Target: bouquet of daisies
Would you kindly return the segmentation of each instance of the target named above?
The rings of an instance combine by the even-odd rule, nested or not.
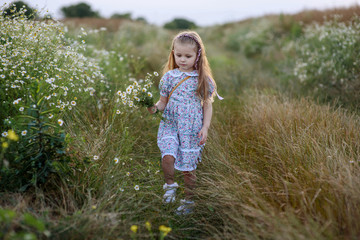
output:
[[[147,107],[148,108],[154,106],[154,100],[153,95],[150,90],[153,84],[152,80],[154,76],[158,76],[158,72],[154,72],[154,75],[148,73],[144,80],[141,80],[137,81],[133,79],[130,79],[131,82],[132,80],[132,84],[128,85],[126,89],[127,90],[123,92],[118,90],[117,94],[121,97],[121,102],[131,108],[143,107]]]

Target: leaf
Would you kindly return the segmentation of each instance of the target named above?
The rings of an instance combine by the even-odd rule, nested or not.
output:
[[[0,222],[10,223],[15,217],[16,215],[17,214],[13,211],[12,210],[0,209]]]
[[[31,233],[21,233],[14,235],[18,238],[13,238],[16,239],[20,239],[33,240],[37,240],[37,238],[35,234]]]
[[[28,213],[26,213],[23,215],[24,221],[26,224],[35,228],[39,231],[41,232],[45,231],[45,226],[43,222],[35,218],[35,217]]]
[[[29,184],[26,184],[22,186],[19,190],[21,192],[27,191],[25,190],[30,186],[30,182]]]
[[[55,128],[59,127],[58,126],[54,124],[50,123],[44,123],[44,126],[49,126]]]
[[[20,117],[23,118],[27,118],[31,119],[36,120],[36,118],[32,116],[28,115],[18,115],[19,119]]]
[[[51,109],[49,110],[43,111],[39,114],[42,115],[43,115],[48,113],[55,112],[55,109]]]
[[[42,96],[38,102],[37,101],[37,106],[40,106],[41,101],[43,100],[45,96],[43,96],[43,98]]]

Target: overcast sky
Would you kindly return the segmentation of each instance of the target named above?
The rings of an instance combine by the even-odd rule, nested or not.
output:
[[[251,17],[261,16],[265,14],[276,13],[295,13],[307,9],[324,9],[338,7],[348,7],[354,5],[360,5],[360,0],[265,0],[193,0],[101,0],[22,0],[31,6],[39,9],[44,8],[48,9],[51,15],[57,19],[62,18],[61,7],[76,4],[80,2],[85,2],[89,4],[93,10],[98,11],[102,17],[109,17],[115,13],[123,13],[132,12],[132,18],[143,17],[149,22],[154,24],[161,25],[177,17],[185,18],[193,21],[200,26],[205,26],[241,20]],[[11,2],[8,0],[0,0],[0,3]]]

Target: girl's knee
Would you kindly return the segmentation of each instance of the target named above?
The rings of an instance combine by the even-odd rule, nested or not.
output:
[[[163,157],[163,161],[168,162],[172,162],[176,159],[171,155],[166,155]]]
[[[191,171],[183,171],[182,173],[186,176],[195,176],[195,170]]]

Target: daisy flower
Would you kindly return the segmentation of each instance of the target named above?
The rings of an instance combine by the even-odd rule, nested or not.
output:
[[[121,113],[120,110],[116,110],[116,114],[120,114]]]
[[[57,119],[59,120],[57,121],[60,126],[62,126],[64,123],[65,122],[61,119]]]
[[[130,86],[126,89],[126,93],[131,94],[132,88],[130,88]]]
[[[21,133],[22,136],[25,136],[27,134],[27,130],[23,130]]]
[[[98,160],[99,158],[99,156],[95,155],[93,157],[94,160]]]
[[[120,161],[119,160],[118,158],[114,158],[115,165],[116,164]]]
[[[140,185],[135,185],[134,188],[137,192],[140,188],[139,187],[139,186]]]
[[[2,135],[2,137],[7,137],[8,135],[8,133],[7,132],[3,132]]]
[[[19,111],[23,112],[21,111],[24,111],[24,107],[20,107],[19,110]]]
[[[126,175],[129,176],[130,176],[130,172],[127,172]]]

